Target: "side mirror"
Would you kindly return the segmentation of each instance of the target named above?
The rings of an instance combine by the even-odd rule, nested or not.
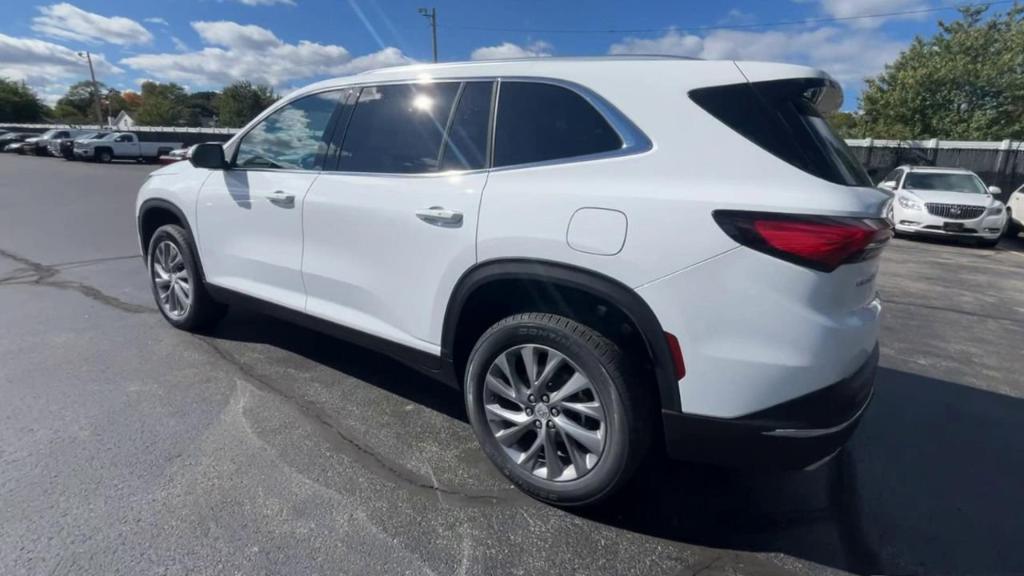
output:
[[[223,145],[216,143],[202,143],[194,146],[187,155],[192,165],[198,168],[203,168],[217,170],[221,170],[227,167]]]
[[[1002,189],[996,186],[989,186],[988,189],[989,193],[993,195],[993,196],[997,196],[1002,194]]]
[[[885,181],[881,183],[880,183],[878,187],[883,188],[891,191],[896,189],[896,181]]]

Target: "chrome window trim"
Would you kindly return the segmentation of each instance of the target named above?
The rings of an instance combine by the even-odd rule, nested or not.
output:
[[[388,177],[418,178],[443,177],[484,172],[496,172],[571,164],[639,155],[653,150],[654,145],[644,132],[631,121],[624,113],[593,90],[573,81],[550,77],[507,75],[486,75],[457,77],[397,79],[375,81],[360,76],[357,82],[345,83],[296,94],[287,99],[283,99],[259,115],[225,144],[226,155],[234,162],[238,144],[252,130],[270,115],[300,99],[327,92],[359,89],[370,86],[428,84],[453,82],[461,83],[486,81],[495,83],[490,118],[487,167],[473,170],[418,173],[354,172],[331,170],[316,170],[230,167],[234,170]],[[596,109],[618,135],[623,144],[621,148],[598,153],[497,167],[493,166],[495,136],[502,81],[513,82],[529,82],[555,85],[573,91]]]

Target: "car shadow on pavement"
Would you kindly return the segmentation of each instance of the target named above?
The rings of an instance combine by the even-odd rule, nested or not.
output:
[[[958,573],[1024,573],[1024,550],[1018,539],[1024,531],[1024,399],[889,368],[879,368],[875,397],[850,445],[830,462],[810,472],[741,472],[651,457],[623,493],[596,509],[576,512],[589,520],[667,540],[716,548],[783,554],[855,573],[943,574]],[[277,347],[464,422],[466,418],[461,393],[418,373],[385,356],[302,327],[255,314],[234,311],[210,336],[219,339],[259,343]]]
[[[265,344],[282,349],[359,380],[460,421],[468,422],[461,392],[423,375],[385,355],[301,326],[247,310],[232,308],[231,314],[208,335],[218,339]]]
[[[848,448],[819,469],[803,472],[771,473],[738,472],[654,459],[612,504],[584,514],[591,519],[660,538],[718,548],[781,553],[855,573],[943,574],[1024,572],[1024,550],[1019,541],[1024,529],[1024,400],[963,385],[892,369],[880,368],[874,400]]]

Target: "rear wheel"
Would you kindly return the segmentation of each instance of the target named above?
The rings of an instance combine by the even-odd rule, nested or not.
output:
[[[537,499],[561,506],[585,506],[607,498],[626,483],[645,453],[650,439],[649,400],[642,387],[628,377],[629,370],[621,350],[613,342],[591,329],[559,315],[527,313],[508,317],[485,331],[471,353],[467,369],[465,392],[469,419],[487,457],[518,487]]]
[[[180,226],[170,224],[159,227],[150,240],[148,252],[148,263],[153,294],[160,312],[169,323],[182,330],[195,331],[213,324],[223,317],[227,308],[210,297],[203,282],[188,233]]]

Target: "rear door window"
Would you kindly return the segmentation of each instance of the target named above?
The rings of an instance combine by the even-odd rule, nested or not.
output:
[[[498,100],[496,131],[494,141],[494,166],[498,167],[580,157],[622,149],[623,141],[603,116],[581,95],[567,88],[547,83],[515,81],[501,81]]]
[[[815,107],[811,100],[814,91],[822,87],[822,81],[815,79],[788,80],[737,84],[698,89],[690,92],[691,99],[713,116],[752,142],[784,161],[804,171],[834,183],[851,186],[871,186],[872,182],[865,170],[843,141],[831,128]]]

